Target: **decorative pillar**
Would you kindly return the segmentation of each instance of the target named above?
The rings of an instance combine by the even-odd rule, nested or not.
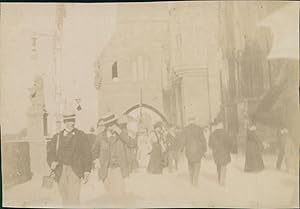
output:
[[[190,68],[186,67],[188,68],[177,69],[177,74],[181,79],[181,84],[183,111],[183,126],[187,125],[189,118],[193,117],[197,118],[198,124],[202,126],[209,124],[209,111],[208,94],[207,81],[208,83],[207,70],[204,66],[203,68],[199,67]]]
[[[33,87],[30,90],[30,95],[31,105],[27,113],[28,120],[27,131],[27,140],[29,144],[30,150],[30,162],[31,170],[35,178],[36,177],[42,177],[38,175],[44,175],[43,172],[47,172],[46,157],[46,150],[45,129],[48,128],[43,125],[46,125],[46,121],[45,121],[47,113],[45,109],[44,94],[43,78],[40,76],[36,76]]]
[[[216,116],[220,110],[220,100],[219,71],[222,67],[219,62],[220,52],[218,52],[218,10],[219,4],[216,2],[199,2],[192,4],[185,2],[181,2],[170,7],[170,28],[171,68],[181,80],[181,87],[183,125],[187,125],[187,122],[190,117],[196,117],[200,126],[208,125]],[[211,20],[208,23],[207,19]]]
[[[103,91],[103,67],[99,64],[101,64],[101,62],[99,58],[96,60],[94,74],[95,72],[94,79],[94,85],[97,91],[98,111],[98,116],[97,121],[101,115],[105,114],[108,110],[104,96]]]
[[[44,93],[44,87],[43,80],[41,76],[36,76],[34,82],[33,86],[30,90],[30,94],[31,106],[30,106],[27,114],[28,118],[27,135],[28,138],[37,139],[44,136],[44,115],[46,112],[45,108]]]

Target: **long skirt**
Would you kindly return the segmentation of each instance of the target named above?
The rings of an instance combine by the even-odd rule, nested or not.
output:
[[[246,153],[245,166],[244,170],[247,172],[258,172],[263,170],[264,168],[264,164],[262,156],[262,145],[255,141],[248,140],[246,146]]]
[[[284,148],[285,148],[284,154],[285,153],[284,157],[287,171],[292,174],[297,174],[298,166],[299,160],[298,162],[299,157],[297,148],[293,142],[292,142],[290,138],[289,138],[286,143]]]
[[[152,147],[152,151],[151,151],[149,163],[147,169],[148,172],[154,174],[162,174],[163,166],[163,155],[161,145],[158,143],[153,143]]]

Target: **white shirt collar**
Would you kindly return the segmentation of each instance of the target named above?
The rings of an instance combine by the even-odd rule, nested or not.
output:
[[[70,130],[66,129],[64,129],[63,134],[65,136],[70,133],[72,133],[74,136],[74,131],[73,133],[74,129]]]

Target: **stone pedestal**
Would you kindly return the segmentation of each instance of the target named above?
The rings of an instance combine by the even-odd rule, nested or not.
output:
[[[39,138],[44,136],[44,117],[44,113],[43,109],[31,107],[28,112],[27,115],[28,119],[27,132],[27,138],[31,138],[31,140],[40,140]]]
[[[28,115],[27,137],[27,141],[29,142],[30,150],[30,160],[31,170],[33,174],[33,178],[44,175],[46,171],[48,173],[46,161],[46,140],[44,134],[44,115],[45,111],[42,109],[31,107],[28,112],[27,117]]]
[[[47,152],[46,147],[46,140],[42,139],[41,140],[31,141],[29,142],[30,150],[30,158],[31,170],[33,174],[33,178],[40,178],[45,175],[49,175],[50,171],[48,164],[47,166],[46,155]],[[42,178],[41,181],[39,182],[42,182]]]

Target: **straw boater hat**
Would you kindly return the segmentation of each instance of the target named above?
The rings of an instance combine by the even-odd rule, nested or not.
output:
[[[118,118],[118,123],[121,124],[127,124],[133,122],[137,122],[137,120],[133,117],[129,115],[125,114],[124,114],[119,117]]]
[[[188,120],[188,124],[193,124],[191,123],[197,124],[198,120],[197,117],[189,117]]]
[[[63,115],[63,121],[64,123],[69,122],[75,122],[76,120],[76,115],[74,114],[70,114],[72,115]]]
[[[64,123],[69,122],[75,122],[76,118],[76,116],[75,111],[74,111],[69,108],[68,108],[66,109],[65,109],[62,116],[63,116],[63,121]]]
[[[108,126],[116,122],[117,120],[116,116],[114,116],[116,115],[110,112],[108,112],[106,113],[99,118],[98,123],[98,124],[100,123],[105,126]]]

